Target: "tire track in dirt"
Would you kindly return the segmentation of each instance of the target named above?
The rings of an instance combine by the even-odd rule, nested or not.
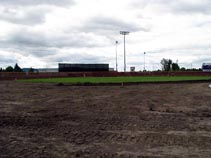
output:
[[[1,89],[0,114],[0,157],[7,158],[50,157],[54,158],[61,157],[67,158],[84,157],[126,158],[183,157],[201,157],[208,158],[211,154],[210,150],[211,142],[210,109],[207,105],[211,105],[210,94],[208,90],[204,90],[207,85],[203,84],[197,85],[197,91],[193,85],[186,84],[180,85],[171,85],[167,84],[157,85],[143,85],[119,87],[114,86],[98,87],[87,87],[57,86],[41,84],[10,84],[9,88],[0,84]],[[179,103],[179,109],[177,109],[177,100],[181,100]],[[119,92],[114,98],[111,94]],[[206,104],[202,101],[206,98]],[[185,110],[181,109],[185,106]],[[193,90],[194,94],[191,96]],[[149,108],[153,105],[153,108]]]

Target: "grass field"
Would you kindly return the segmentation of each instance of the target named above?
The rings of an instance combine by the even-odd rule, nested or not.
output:
[[[35,79],[19,80],[22,82],[38,82],[57,83],[73,83],[71,84],[78,83],[119,83],[126,82],[124,83],[135,82],[165,82],[184,81],[197,81],[201,80],[206,81],[210,80],[211,82],[211,77],[209,76],[155,76],[149,76],[145,77],[141,76],[143,77],[82,77],[64,78],[57,78],[39,79]]]

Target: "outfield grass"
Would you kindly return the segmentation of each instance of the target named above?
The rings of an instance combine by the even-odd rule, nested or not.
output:
[[[210,80],[211,82],[211,77],[207,76],[155,76],[148,76],[146,77],[81,77],[63,78],[57,78],[39,79],[35,79],[19,80],[22,82],[38,82],[57,83],[119,83],[126,82],[124,83],[131,82],[165,82],[184,81],[194,81],[201,80],[205,81],[206,80]]]

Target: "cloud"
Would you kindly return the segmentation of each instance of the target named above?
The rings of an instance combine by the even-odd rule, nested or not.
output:
[[[203,56],[201,56],[200,58],[196,58],[193,62],[192,60],[193,63],[198,63],[202,66],[203,63],[211,63],[210,61],[211,55],[207,54],[209,55]]]
[[[156,12],[167,13],[167,12],[175,14],[211,14],[211,9],[210,11],[211,5],[211,1],[207,0],[199,1],[201,0],[179,0],[175,1],[163,0],[147,0],[149,1],[143,0],[132,0],[131,4],[129,5],[133,8],[139,9],[138,8],[146,9],[150,9],[153,13],[153,11]]]
[[[192,14],[195,13],[206,14],[210,14],[211,12],[210,8],[211,6],[211,2],[207,0],[201,1],[192,1],[190,0],[186,1],[182,0],[178,2],[180,3],[176,3],[174,0],[174,3],[171,3],[171,7],[174,12],[176,13],[180,13],[180,14],[184,13],[188,13]]]
[[[107,61],[105,57],[101,56],[93,55],[85,52],[81,52],[75,53],[70,50],[69,51],[71,52],[61,52],[52,56],[45,57],[44,60],[49,61],[53,63],[57,63],[55,64],[62,63],[105,63]]]
[[[6,68],[8,66],[14,66],[15,63],[18,63],[18,61],[16,57],[15,57],[13,53],[1,50],[0,51],[0,64],[1,62],[0,69],[2,67]]]
[[[42,50],[41,53],[42,51],[45,55],[45,50],[48,49],[60,49],[68,47],[69,48],[85,48],[102,47],[106,44],[104,43],[110,43],[110,40],[103,36],[95,35],[91,33],[75,32],[71,32],[67,33],[67,32],[62,33],[52,32],[48,33],[41,31],[35,31],[32,29],[20,29],[22,30],[17,30],[13,32],[12,32],[3,39],[0,40],[0,46],[1,48],[5,47],[9,47],[21,50],[23,49],[28,51],[29,49],[40,54],[39,51]]]
[[[74,4],[74,0],[1,0],[0,3],[1,5],[10,6],[28,6],[43,5],[48,5],[63,6],[70,5]]]
[[[133,22],[128,21],[128,22],[125,21],[120,19],[109,17],[98,16],[93,18],[92,18],[86,21],[81,29],[82,30],[86,32],[104,33],[103,34],[110,32],[118,32],[122,30],[125,30],[133,32],[142,31],[149,31],[149,28],[145,28],[141,26],[133,21]]]
[[[20,30],[13,32],[8,35],[7,37],[8,38],[4,40],[4,44],[5,43],[12,46],[12,45],[15,46],[20,47],[18,48],[25,47],[42,47],[47,46],[47,40],[45,36],[43,35],[42,37],[42,34],[37,32],[33,32],[24,30]]]
[[[1,56],[0,61],[0,63],[4,64],[11,63],[17,63],[17,60],[12,57],[11,58],[6,56]]]
[[[4,21],[18,25],[39,25],[43,23],[45,23],[47,13],[53,12],[55,9],[56,11],[55,7],[68,7],[74,5],[74,0],[58,0],[60,1],[54,0],[1,0],[0,3],[0,21]]]
[[[116,53],[115,41],[119,40],[118,52],[119,70],[123,69],[123,38],[118,32],[123,30],[132,32],[127,38],[126,54],[128,64],[135,65],[143,64],[143,51],[147,52],[146,59],[146,63],[150,61],[159,65],[160,60],[164,57],[181,62],[194,62],[199,65],[204,60],[208,61],[210,57],[210,25],[211,1],[205,0],[179,0],[175,1],[163,0],[123,0],[120,2],[109,0],[91,0],[87,1],[79,0],[77,1],[71,0],[2,0],[0,2],[0,47],[1,55],[9,57],[1,58],[0,63],[4,61],[9,63],[18,61],[22,65],[30,66],[32,62],[39,67],[49,65],[53,67],[57,66],[57,62],[82,62],[86,63],[95,62],[105,62],[115,66],[115,51]],[[200,57],[200,61],[196,59]]]
[[[173,1],[159,0],[158,3],[162,6],[164,6],[165,10],[168,10],[175,14],[210,14],[211,12],[210,8],[211,6],[211,2],[207,0],[200,1],[186,0]]]
[[[24,10],[18,9],[4,8],[0,10],[0,20],[5,21],[16,24],[31,25],[35,25],[40,24],[45,22],[45,14],[50,11],[50,10],[45,7],[46,8],[42,8],[36,7],[38,8],[25,8]]]
[[[19,52],[19,54],[26,55],[24,56],[30,55],[34,57],[41,58],[42,56],[42,58],[47,56],[51,56],[56,54],[59,53],[59,50],[54,48],[37,48],[35,47],[29,48],[25,47],[27,48],[23,48],[21,49],[25,51]]]

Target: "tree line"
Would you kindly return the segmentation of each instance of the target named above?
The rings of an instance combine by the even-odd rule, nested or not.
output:
[[[19,67],[21,66],[18,66],[17,62],[14,67],[10,66],[9,66],[5,68],[6,69],[0,68],[0,72],[23,72],[23,70]]]
[[[171,59],[167,59],[163,58],[160,63],[161,63],[162,67],[162,71],[201,71],[203,70],[199,68],[199,69],[194,68],[188,69],[187,69],[183,67],[180,68],[180,67],[177,62],[175,64]]]
[[[180,68],[180,67],[177,62],[175,64],[171,59],[167,59],[163,58],[160,63],[162,67],[162,71],[202,71],[202,69],[198,69],[194,68],[190,69],[187,69],[183,67]],[[5,69],[1,68],[0,67],[0,72],[23,72],[22,68],[20,68],[20,66],[16,63],[14,67],[10,66],[6,67]],[[31,68],[30,67],[29,72],[34,72],[34,70],[35,69]]]
[[[24,72],[22,68],[16,63],[13,68],[12,66],[7,66],[5,69],[1,68],[0,67],[0,72]],[[27,72],[35,72],[35,69],[31,67],[32,68],[27,69]]]
[[[9,66],[5,68],[6,69],[0,68],[0,72],[23,72],[23,70],[17,63],[13,66],[15,67]],[[26,71],[29,72],[33,72],[36,70],[34,68],[30,68]]]

